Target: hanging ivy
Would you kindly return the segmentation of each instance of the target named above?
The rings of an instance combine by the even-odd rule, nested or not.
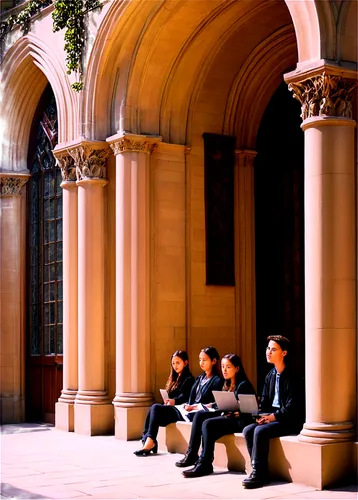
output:
[[[53,32],[65,29],[65,45],[67,73],[70,74],[74,71],[78,71],[80,76],[79,81],[72,84],[72,88],[76,91],[83,90],[83,75],[82,58],[85,39],[85,34],[84,17],[88,12],[103,5],[100,0],[54,0],[54,10],[52,14],[53,22]]]
[[[82,62],[85,40],[85,25],[84,18],[87,13],[103,5],[100,0],[30,0],[22,11],[17,15],[12,15],[1,25],[0,40],[15,27],[19,26],[23,33],[27,33],[33,16],[37,14],[44,8],[53,3],[54,7],[52,15],[54,32],[65,30],[64,37],[65,43],[64,48],[66,55],[66,59],[67,75],[75,71],[79,73],[79,81],[72,84],[72,89],[78,92],[83,89],[83,71]]]

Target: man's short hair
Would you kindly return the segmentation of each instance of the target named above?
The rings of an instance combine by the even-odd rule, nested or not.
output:
[[[289,346],[290,344],[289,339],[281,335],[271,335],[267,337],[267,342],[272,341],[273,341],[280,345],[281,349],[284,351],[289,351]]]

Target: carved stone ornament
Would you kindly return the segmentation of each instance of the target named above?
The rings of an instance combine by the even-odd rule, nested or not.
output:
[[[290,83],[288,86],[289,90],[293,92],[293,97],[301,103],[301,116],[302,120],[313,117],[322,116],[331,116],[342,117],[352,119],[352,102],[357,86],[357,82],[352,79],[343,78],[339,76],[332,76],[323,72],[321,75],[315,76],[298,83]]]
[[[14,196],[12,195],[21,196],[21,190],[25,183],[27,182],[28,178],[27,176],[23,177],[9,176],[0,176],[0,196]]]
[[[105,166],[108,159],[111,154],[110,148],[100,148],[96,149],[88,145],[81,145],[68,150],[69,155],[72,157],[75,165],[77,181],[88,179],[106,179],[106,168]]]
[[[235,153],[236,161],[240,168],[241,167],[254,167],[254,161],[257,154],[257,152],[252,150],[236,150]]]
[[[53,153],[56,159],[58,167],[60,168],[63,181],[76,181],[76,167],[74,163],[74,159],[69,154],[65,155],[54,152]]]
[[[145,140],[144,138],[142,139],[124,137],[109,145],[111,147],[115,155],[126,152],[141,152],[149,154],[153,153],[157,145],[155,142],[150,142]]]

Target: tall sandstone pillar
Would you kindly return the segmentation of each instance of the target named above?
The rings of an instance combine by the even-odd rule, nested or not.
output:
[[[333,67],[322,69],[308,75],[289,74],[284,77],[290,82],[289,88],[302,105],[302,126],[305,136],[305,294],[306,328],[305,346],[306,354],[306,421],[299,438],[301,442],[322,445],[322,486],[344,476],[344,470],[348,465],[354,433],[353,424],[356,414],[356,264],[356,226],[354,129],[356,124],[352,117],[352,102],[355,86],[355,75],[342,75]]]
[[[113,408],[108,398],[105,386],[105,366],[104,295],[104,228],[105,224],[104,215],[104,188],[107,183],[105,166],[111,151],[105,142],[97,141],[82,141],[68,149],[76,168],[78,195],[78,390],[75,398],[74,411],[74,431],[79,434],[92,435],[109,433],[113,427]]]
[[[150,355],[150,291],[149,274],[150,270],[149,249],[149,160],[158,139],[131,134],[118,134],[107,139],[116,156],[116,394],[113,402],[115,413],[115,437],[122,439],[131,439],[139,437],[148,408],[153,402],[153,396],[151,390]]]
[[[29,178],[29,174],[19,174],[11,172],[7,173],[0,173],[0,340],[1,344],[0,403],[0,419],[2,423],[11,423],[25,421],[24,406],[25,375],[24,371],[25,357],[24,347],[25,343],[25,279],[25,249],[26,235],[24,199],[21,192],[23,187]]]
[[[62,174],[63,204],[63,287],[64,291],[63,312],[63,387],[58,401],[55,406],[56,421],[56,427],[61,430],[74,431],[74,405],[78,387],[78,201],[76,179],[76,170],[73,159],[68,152],[67,148],[60,148],[53,151]]]

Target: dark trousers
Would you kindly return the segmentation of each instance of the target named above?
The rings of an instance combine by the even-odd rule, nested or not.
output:
[[[220,416],[221,411],[215,412],[198,411],[195,415],[193,420],[191,434],[188,448],[188,452],[197,455],[202,440],[202,451],[200,456],[201,460],[212,463],[214,458],[214,452],[215,442],[223,436],[242,431],[242,425],[240,419],[224,416]]]
[[[178,410],[176,410],[174,406],[170,406],[161,404],[153,404],[148,411],[142,435],[142,441],[144,442],[148,436],[149,437],[156,440],[160,426],[165,427],[170,424],[178,421],[183,420]]]
[[[276,421],[265,424],[259,425],[255,423],[249,425],[244,428],[243,432],[251,459],[252,466],[258,471],[266,474],[268,470],[268,465],[269,443],[270,439],[287,435],[292,434],[292,430]]]

